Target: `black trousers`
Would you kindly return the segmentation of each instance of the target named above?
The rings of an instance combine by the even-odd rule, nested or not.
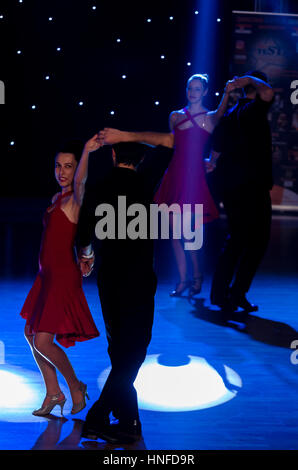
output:
[[[110,412],[122,422],[130,423],[139,420],[137,393],[133,384],[140,368],[145,359],[151,338],[154,312],[154,296],[156,288],[156,280],[144,282],[142,292],[134,290],[134,286],[126,284],[123,278],[120,284],[115,278],[112,283],[100,277],[98,286],[108,342],[108,352],[111,363],[111,370],[99,398],[88,412],[86,419],[89,425],[95,427],[108,419]]]
[[[222,199],[227,218],[228,226],[228,235],[218,261],[214,275],[211,290],[211,302],[215,304],[221,304],[227,297],[231,282],[234,295],[245,295],[248,291],[258,268],[264,255],[270,239],[271,217],[271,202],[269,190],[257,187],[248,186],[246,187],[241,187],[236,190],[224,192]]]

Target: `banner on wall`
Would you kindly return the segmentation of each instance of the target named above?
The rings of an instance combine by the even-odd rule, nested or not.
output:
[[[275,92],[275,99],[268,116],[272,132],[272,145],[274,185],[271,193],[272,203],[274,207],[282,209],[293,209],[298,210],[298,80],[298,15],[233,11],[234,28],[230,72],[231,76],[240,75],[250,70],[260,70],[268,76],[269,82]]]

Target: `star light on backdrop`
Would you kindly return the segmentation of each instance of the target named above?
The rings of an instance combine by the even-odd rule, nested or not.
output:
[[[181,30],[190,34],[191,38],[196,38],[204,23],[206,1],[197,9],[195,0],[191,8],[180,14],[177,5],[170,8],[163,6],[160,10],[144,5],[140,11],[125,21],[126,10],[118,11],[118,23],[111,5],[106,9],[113,20],[107,18],[104,4],[79,2],[71,11],[65,6],[54,1],[35,16],[34,8],[27,2],[22,2],[22,7],[16,6],[7,11],[1,11],[2,22],[9,28],[14,14],[18,15],[14,53],[18,59],[18,76],[26,89],[26,93],[20,94],[14,105],[23,113],[22,122],[28,118],[29,126],[25,136],[23,126],[12,125],[7,134],[6,149],[17,157],[21,147],[8,144],[12,139],[16,142],[22,141],[23,149],[31,154],[32,142],[38,135],[41,142],[49,138],[47,122],[40,131],[41,122],[49,120],[53,124],[50,140],[54,148],[63,140],[70,138],[85,138],[87,127],[99,122],[99,126],[120,127],[139,127],[168,132],[168,119],[170,112],[184,106],[186,80],[194,73],[205,73],[205,69],[197,59],[203,53],[210,57],[209,43],[214,31],[222,22],[222,15],[215,9],[209,8],[208,24],[212,26],[212,33],[204,37],[201,48],[197,40],[192,40],[193,49],[182,39],[178,40]],[[219,97],[220,91],[216,93],[211,84],[208,100]],[[104,77],[105,85],[96,87],[96,79]],[[48,162],[52,151],[49,146],[46,150]],[[26,116],[26,109],[31,111],[31,116]],[[126,119],[136,120],[136,126]],[[138,109],[141,97],[143,106]],[[217,0],[211,0],[213,7]],[[43,184],[41,192],[46,192]],[[83,68],[89,71],[83,74]],[[113,28],[109,28],[109,20]],[[140,118],[134,118],[140,113]]]
[[[54,16],[48,16],[48,23],[54,23]],[[151,23],[152,21],[152,17],[148,17],[144,19],[147,23]],[[91,7],[92,11],[98,10],[96,5],[92,5]],[[61,46],[57,46],[56,49],[57,52],[62,52],[62,50]],[[193,62],[189,61],[186,63],[187,67],[191,67]],[[171,15],[168,17],[171,23],[174,19],[174,17],[175,16]],[[194,11],[194,15],[200,15],[198,14],[200,13],[198,9],[195,10]],[[18,55],[22,55],[22,50],[20,49],[16,51]],[[119,36],[116,40],[117,44],[121,42],[121,38]],[[50,79],[50,75],[46,75],[43,79],[48,80]],[[165,55],[163,54],[159,57],[163,60],[165,60]],[[127,75],[126,74],[122,74],[122,79],[126,79]],[[0,14],[0,19],[4,19],[4,14]],[[221,18],[217,18],[217,22],[221,22]],[[83,106],[83,102],[79,102],[79,106]],[[32,106],[32,109],[36,109],[36,106]],[[23,1],[19,0],[19,3],[23,3]],[[156,100],[155,102],[155,106],[157,104]],[[213,2],[218,0],[212,0]],[[110,112],[110,114],[114,114],[112,113]],[[215,95],[218,96],[218,94]]]

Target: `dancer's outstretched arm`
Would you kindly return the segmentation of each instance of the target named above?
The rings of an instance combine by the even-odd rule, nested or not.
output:
[[[143,143],[154,147],[160,145],[171,148],[174,146],[174,136],[171,132],[167,133],[153,132],[149,131],[137,132],[123,131],[118,129],[110,128],[104,128],[99,134],[100,138],[104,140],[104,144],[112,145],[121,142],[134,142]]]

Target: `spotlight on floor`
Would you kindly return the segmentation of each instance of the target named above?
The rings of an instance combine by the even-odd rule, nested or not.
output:
[[[241,379],[237,373],[226,365],[214,366],[210,365],[207,360],[201,357],[193,356],[186,356],[187,360],[183,365],[173,366],[165,366],[159,362],[159,354],[147,356],[146,360],[142,366],[137,377],[134,384],[138,394],[139,407],[142,409],[169,412],[177,412],[198,410],[220,405],[234,398],[237,394],[242,385]],[[104,370],[98,379],[98,384],[101,390],[109,373],[110,368]]]

